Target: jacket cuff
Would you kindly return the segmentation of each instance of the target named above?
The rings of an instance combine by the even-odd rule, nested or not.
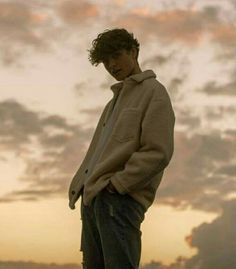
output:
[[[115,176],[112,176],[110,179],[110,181],[116,189],[120,194],[125,194],[129,192],[123,185],[121,185]]]

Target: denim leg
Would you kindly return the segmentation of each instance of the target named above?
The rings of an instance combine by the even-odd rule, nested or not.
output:
[[[136,201],[130,196],[128,194],[124,195],[117,193],[111,193],[104,189],[98,195],[95,200],[94,207],[98,231],[100,235],[105,265],[105,269],[138,269],[141,255],[141,237],[142,233],[140,227],[145,215],[145,210],[141,204]]]
[[[84,206],[82,200],[81,201],[81,214],[82,224],[81,245],[81,249],[83,256],[82,267],[84,269],[105,269],[101,243],[100,236],[98,230],[96,226],[96,222],[94,214],[93,205],[89,206]]]

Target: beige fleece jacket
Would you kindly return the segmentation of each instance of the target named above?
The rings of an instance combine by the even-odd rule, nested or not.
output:
[[[155,198],[156,192],[163,176],[164,172],[172,157],[174,149],[174,134],[175,116],[169,95],[166,89],[156,78],[155,73],[151,70],[147,70],[138,74],[132,75],[121,82],[116,83],[111,86],[114,96],[106,105],[101,115],[91,142],[87,152],[83,161],[73,178],[69,187],[69,207],[75,210],[75,204],[83,192],[83,201],[84,205],[90,205],[94,197],[111,182],[120,194],[127,194],[144,206],[146,210],[151,206]],[[118,95],[120,95],[113,111],[113,102]],[[92,166],[91,164],[95,151],[97,157]],[[101,137],[106,135],[105,143]],[[102,147],[98,145],[103,141]],[[109,128],[105,132],[103,128]]]

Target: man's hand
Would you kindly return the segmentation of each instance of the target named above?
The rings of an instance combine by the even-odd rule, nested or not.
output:
[[[75,204],[77,201],[79,197],[78,193],[77,195],[75,194],[74,194],[69,202],[69,206],[73,211],[75,208]]]
[[[72,197],[69,202],[69,206],[73,211],[76,207],[75,206],[75,204],[83,192],[83,188],[82,188],[79,193],[76,194],[74,190],[72,192]]]
[[[111,193],[117,193],[117,191],[113,184],[110,182],[109,183],[106,187],[107,190]]]

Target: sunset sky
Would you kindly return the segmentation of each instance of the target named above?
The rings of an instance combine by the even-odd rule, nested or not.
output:
[[[140,41],[139,63],[142,70],[152,69],[161,83],[165,85],[170,96],[176,117],[175,132],[175,149],[173,157],[165,172],[154,203],[147,212],[142,227],[142,249],[141,264],[143,269],[236,269],[236,80],[236,0],[155,0],[144,1],[136,0],[14,0],[0,1],[0,167],[1,172],[0,191],[0,269],[18,269],[20,264],[26,264],[24,269],[51,268],[50,262],[58,265],[52,268],[70,269],[79,268],[66,265],[71,263],[80,265],[82,256],[80,250],[81,221],[80,216],[80,199],[76,205],[76,210],[71,210],[68,205],[68,189],[72,178],[84,158],[103,108],[113,95],[110,86],[116,82],[106,71],[102,64],[96,67],[89,64],[87,51],[98,34],[106,29],[125,28]]]

